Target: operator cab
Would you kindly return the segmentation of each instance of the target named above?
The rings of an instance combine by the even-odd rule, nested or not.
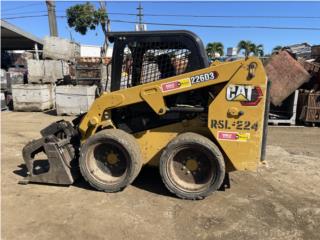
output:
[[[111,71],[111,83],[107,84],[111,92],[132,87],[167,78],[201,69],[207,68],[209,64],[205,49],[201,40],[194,33],[187,31],[146,31],[144,32],[114,32],[109,34],[109,40],[113,45],[113,51]],[[145,130],[195,117],[201,112],[206,111],[205,107],[208,102],[208,90],[204,89],[196,90],[165,97],[164,99],[168,108],[167,113],[161,116],[157,114],[144,102],[131,105],[121,108],[112,109],[112,121],[118,125],[116,127],[130,133],[139,132]]]
[[[120,89],[127,88],[189,72],[208,67],[209,65],[205,50],[202,42],[198,36],[191,32],[179,30],[180,31],[152,31],[130,32],[113,32],[109,33],[108,38],[113,45],[112,67],[111,76],[111,86],[110,91],[116,91]]]

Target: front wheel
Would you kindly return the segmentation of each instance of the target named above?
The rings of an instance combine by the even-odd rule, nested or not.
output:
[[[81,172],[86,181],[97,190],[108,192],[116,192],[121,190],[133,182],[141,170],[142,165],[140,148],[135,138],[131,135],[121,130],[115,129],[106,129],[108,130],[103,130],[88,138],[82,147],[81,150],[79,163]]]
[[[194,133],[183,133],[171,141],[164,150],[160,158],[160,164],[159,166],[162,179],[169,191],[181,198],[193,200],[202,199],[209,195],[220,187],[225,177],[225,165],[223,156],[218,147],[209,139],[201,135]]]

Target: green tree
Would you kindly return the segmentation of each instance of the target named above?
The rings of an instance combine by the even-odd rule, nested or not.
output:
[[[253,51],[255,47],[255,43],[254,45],[251,41],[247,41],[243,40],[239,42],[237,46],[238,50],[238,54],[242,49],[244,52],[245,57],[248,57]]]
[[[208,57],[211,57],[209,58],[214,59],[216,56],[216,54],[219,54],[220,56],[224,55],[224,45],[220,42],[212,42],[207,44],[206,49]]]
[[[253,44],[252,45],[252,52],[255,56],[262,57],[264,56],[264,49],[262,44],[257,45]]]
[[[283,47],[284,46],[278,45],[276,46],[272,49],[272,53],[275,53],[280,51]]]
[[[251,53],[256,56],[262,56],[264,55],[264,51],[263,46],[262,44],[257,45],[249,41],[247,41],[243,40],[239,42],[237,48],[238,46],[238,54],[242,49],[244,52],[245,57],[248,57]]]
[[[76,32],[78,32],[84,36],[88,30],[94,30],[100,25],[103,32],[105,36],[104,49],[105,47],[105,54],[108,44],[107,35],[109,31],[110,22],[107,15],[105,6],[100,2],[100,8],[96,9],[95,6],[88,2],[82,4],[77,4],[70,7],[66,10],[67,20],[69,27],[74,28]]]

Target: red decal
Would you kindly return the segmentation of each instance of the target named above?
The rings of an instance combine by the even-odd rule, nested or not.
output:
[[[235,132],[218,132],[218,139],[229,140],[236,140],[237,138],[237,133]]]
[[[261,98],[263,95],[261,88],[257,86],[257,87],[254,88],[253,93],[254,96],[253,97],[254,100],[252,101],[243,101],[242,100],[241,105],[246,106],[257,106],[258,104],[261,100]]]
[[[246,133],[230,132],[223,132],[219,131],[217,135],[217,136],[219,140],[232,141],[243,142],[247,142],[250,138],[250,133]]]

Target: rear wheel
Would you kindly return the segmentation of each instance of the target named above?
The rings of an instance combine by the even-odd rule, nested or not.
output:
[[[171,141],[164,150],[160,158],[160,172],[163,182],[169,190],[180,198],[193,200],[198,199],[202,199],[218,189],[222,184],[225,174],[225,165],[223,157],[217,146],[209,139],[201,135],[194,133],[183,133]]]
[[[81,154],[79,163],[81,172],[83,176],[95,189],[107,192],[116,192],[121,190],[133,182],[139,173],[142,165],[141,160],[141,155],[139,146],[135,138],[131,135],[121,130],[115,129],[106,129],[108,130],[103,130],[90,137],[81,148]]]

